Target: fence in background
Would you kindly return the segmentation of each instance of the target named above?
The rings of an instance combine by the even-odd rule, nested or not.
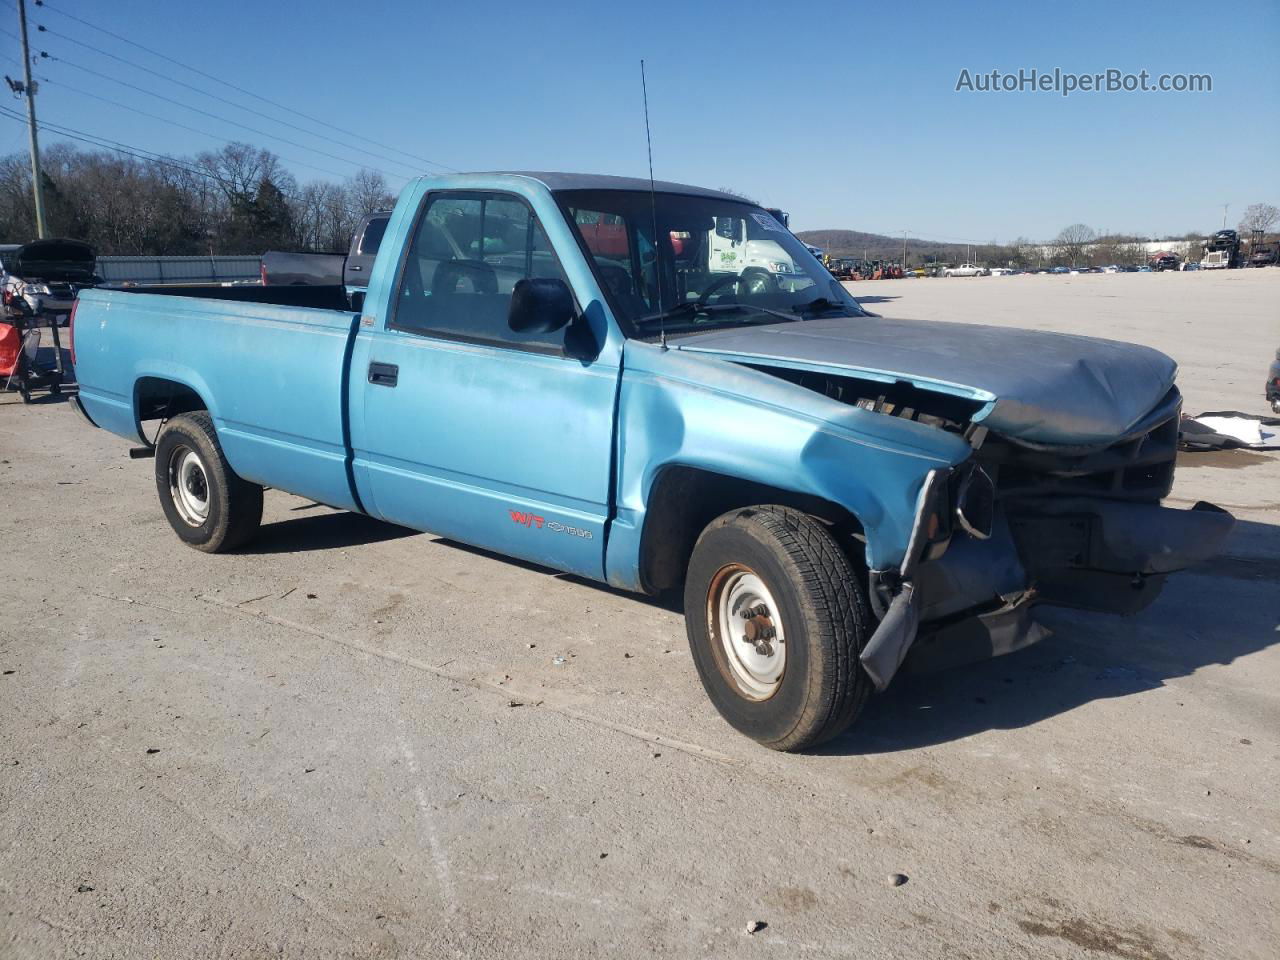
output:
[[[97,260],[97,273],[108,283],[136,282],[141,283],[212,283],[236,281],[257,281],[260,277],[260,257],[247,256],[99,256]]]

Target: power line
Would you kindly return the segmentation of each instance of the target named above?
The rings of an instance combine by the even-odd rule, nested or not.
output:
[[[76,87],[59,80],[55,81],[47,77],[39,77],[42,82],[68,90],[82,96],[89,97],[131,112],[189,131],[225,144],[234,142],[205,131],[129,105]],[[286,156],[279,155],[281,160],[321,172],[340,177],[344,175]]]
[[[423,163],[453,172],[459,172],[454,168],[430,159],[352,132],[329,122],[297,110],[199,69],[96,24],[74,15],[49,6],[41,0],[36,0],[36,5],[47,11],[72,20],[161,59],[262,102],[350,137],[365,141]]]
[[[42,126],[66,138],[131,156],[137,159],[172,167],[219,183],[230,188],[234,188],[234,184],[216,175],[187,164],[183,161],[146,151],[142,148],[124,144],[47,121],[42,121]],[[24,124],[26,118],[6,107],[0,105],[0,115]]]
[[[141,160],[172,168],[219,184],[232,191],[239,189],[235,183],[188,162],[131,145],[55,123],[43,120],[40,127],[50,130],[60,136]],[[0,114],[25,125],[26,121],[22,115],[0,104]],[[307,198],[280,190],[281,195],[296,202],[309,203]]]
[[[50,30],[42,25],[38,25],[37,30],[51,35],[145,72],[161,79],[251,114],[298,131],[310,136],[351,149],[352,143],[310,131],[305,128],[254,109],[238,104],[232,100],[209,92],[145,66],[65,35]],[[410,169],[417,173],[421,171],[407,163],[383,156],[370,154],[378,159]],[[303,149],[315,149],[309,147]]]
[[[345,157],[339,156],[239,122],[182,102],[131,83],[121,80],[61,58],[53,57],[42,51],[41,56],[113,83],[118,84],[179,107],[224,123],[230,124],[260,136],[279,141],[306,151],[358,167],[367,167],[388,176],[394,176],[382,170]],[[315,168],[334,176],[342,177],[346,175],[322,168]]]

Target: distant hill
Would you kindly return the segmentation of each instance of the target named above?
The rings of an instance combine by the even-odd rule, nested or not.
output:
[[[867,257],[871,259],[900,259],[903,247],[902,238],[851,230],[828,229],[800,231],[795,234],[806,243],[821,248],[832,256]],[[915,239],[908,236],[907,243],[909,255],[937,251],[942,259],[942,252],[954,249],[955,245]]]

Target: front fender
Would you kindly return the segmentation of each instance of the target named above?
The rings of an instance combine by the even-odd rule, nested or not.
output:
[[[929,470],[961,463],[972,452],[964,438],[935,428],[850,406],[739,364],[632,340],[626,343],[619,405],[616,510],[606,557],[606,576],[612,583],[634,589],[639,586],[640,540],[651,492],[661,471],[672,466],[690,467],[771,486],[835,503],[852,513],[864,528],[867,564],[874,569],[900,566],[910,538],[919,492]]]

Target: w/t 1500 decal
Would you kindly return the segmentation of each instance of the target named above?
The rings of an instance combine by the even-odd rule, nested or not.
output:
[[[555,520],[548,520],[542,516],[526,512],[514,510],[508,510],[513,522],[534,529],[545,529],[575,536],[585,539],[593,539],[592,531],[561,523]]]

